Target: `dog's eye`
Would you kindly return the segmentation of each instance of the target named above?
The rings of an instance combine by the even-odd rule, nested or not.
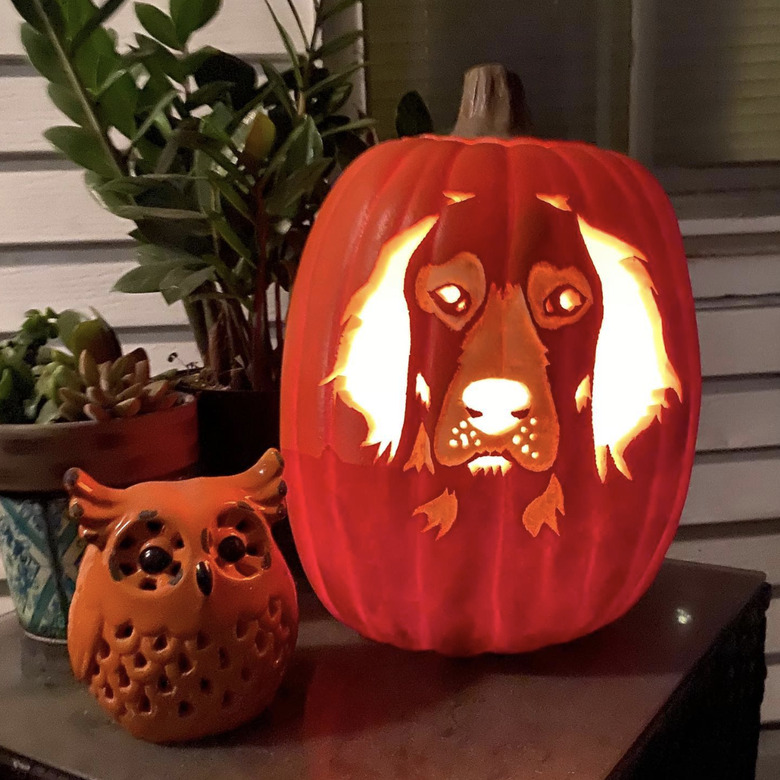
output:
[[[471,303],[471,299],[468,293],[461,286],[454,284],[446,284],[437,288],[430,293],[431,297],[438,306],[445,312],[449,314],[460,315],[464,314],[469,310]]]
[[[545,313],[551,316],[557,316],[562,317],[574,315],[582,308],[586,301],[582,294],[575,288],[570,285],[561,285],[553,290],[545,299],[543,304]]]

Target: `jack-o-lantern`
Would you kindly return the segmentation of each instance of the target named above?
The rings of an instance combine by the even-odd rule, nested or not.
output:
[[[670,203],[658,183],[635,161],[582,143],[490,138],[418,137],[383,143],[358,158],[338,181],[319,214],[301,263],[289,314],[282,392],[282,449],[287,463],[291,523],[301,559],[315,591],[334,616],[369,637],[403,647],[463,655],[487,651],[518,652],[568,640],[599,628],[626,612],[650,585],[671,542],[681,513],[692,465],[700,399],[700,371],[694,307],[680,234]]]

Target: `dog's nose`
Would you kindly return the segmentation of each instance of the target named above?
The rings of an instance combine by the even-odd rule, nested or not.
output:
[[[531,403],[531,395],[528,387],[522,382],[500,378],[487,378],[472,382],[462,391],[462,401],[469,416],[469,423],[482,432],[488,435],[498,435],[510,431],[518,425],[520,420],[529,410]]]

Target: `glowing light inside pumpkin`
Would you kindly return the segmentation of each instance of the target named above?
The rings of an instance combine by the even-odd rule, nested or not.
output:
[[[447,200],[451,203],[457,203],[465,201],[475,197],[474,193],[461,192],[455,191],[444,191],[443,194]]]
[[[575,399],[577,411],[580,412],[586,407],[587,403],[591,396],[590,376],[585,376],[578,386],[575,392]]]
[[[562,309],[567,312],[570,312],[582,305],[583,300],[579,292],[572,288],[568,288],[559,295],[559,304]]]
[[[517,381],[500,378],[487,378],[470,383],[462,392],[462,401],[470,416],[468,420],[470,424],[487,435],[499,435],[515,428],[519,423],[517,414],[526,410],[530,405],[530,391],[526,385]]]
[[[667,405],[666,390],[671,389],[681,401],[682,392],[679,380],[668,358],[664,345],[662,320],[655,301],[653,286],[645,265],[645,259],[637,249],[577,217],[583,239],[601,281],[604,313],[596,349],[593,376],[592,408],[597,470],[602,481],[606,479],[608,452],[620,473],[630,479],[631,474],[624,457],[625,450],[632,440],[656,419],[660,420],[662,408]]]
[[[421,401],[426,408],[430,408],[430,387],[420,372],[416,377],[415,385],[416,395]]]
[[[395,456],[404,426],[406,389],[411,340],[409,311],[404,296],[404,281],[411,256],[439,219],[437,215],[424,218],[392,238],[383,246],[369,279],[352,298],[342,318],[343,329],[334,370],[321,384],[332,383],[343,402],[363,415],[369,428],[363,446],[378,445],[377,458],[389,449],[389,461]]]
[[[503,456],[493,455],[484,455],[471,460],[467,465],[472,475],[480,473],[506,474],[513,464]]]

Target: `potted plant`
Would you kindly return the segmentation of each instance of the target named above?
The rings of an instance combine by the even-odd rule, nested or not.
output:
[[[183,302],[204,367],[189,379],[189,386],[201,391],[201,441],[206,473],[231,473],[245,467],[278,438],[278,391],[284,335],[282,295],[293,285],[298,259],[316,213],[335,175],[370,144],[372,120],[344,113],[352,90],[351,76],[365,65],[359,59],[332,73],[327,63],[362,37],[357,30],[323,41],[322,28],[358,0],[313,0],[313,29],[306,30],[292,0],[287,0],[296,25],[290,32],[283,26],[270,2],[265,0],[289,58],[289,66],[280,70],[267,60],[260,60],[261,77],[250,63],[212,47],[191,48],[191,36],[219,12],[220,0],[171,0],[168,13],[146,3],[134,4],[140,31],[126,50],[119,47],[108,25],[125,0],[109,0],[98,7],[88,0],[12,0],[24,20],[21,38],[33,66],[49,81],[49,96],[73,124],[49,129],[45,135],[65,156],[85,169],[87,185],[109,211],[133,221],[138,265],[117,281],[115,289],[130,293],[160,292],[168,303]],[[222,410],[212,423],[213,410]]]
[[[191,473],[197,461],[197,425],[194,398],[175,391],[170,380],[149,378],[149,361],[141,348],[123,356],[116,334],[100,316],[88,318],[74,311],[57,312],[30,310],[18,333],[0,344],[0,547],[12,598],[22,625],[33,636],[56,640],[65,639],[68,607],[74,589],[77,563],[82,548],[74,526],[65,516],[66,499],[61,478],[70,466],[82,467],[110,486],[122,487],[138,481],[162,479]]]

